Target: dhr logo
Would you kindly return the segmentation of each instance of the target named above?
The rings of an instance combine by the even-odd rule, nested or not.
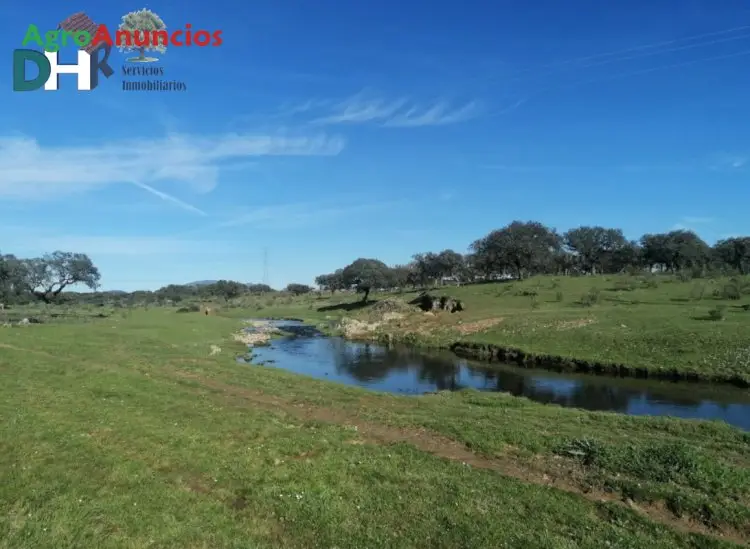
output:
[[[61,31],[52,31],[45,33],[46,45],[44,52],[28,49],[18,49],[13,51],[13,91],[34,91],[43,87],[45,91],[55,91],[59,89],[59,74],[77,74],[77,88],[81,91],[91,91],[99,85],[99,71],[107,78],[115,74],[108,62],[112,47],[106,41],[91,42],[92,34],[96,32],[97,26],[85,13],[79,13],[69,18],[58,26],[62,31],[62,45],[66,45],[69,37],[78,48],[76,64],[59,64],[59,46],[55,42]],[[31,25],[27,31],[24,44],[32,40],[42,45],[41,35],[35,25]],[[27,62],[37,65],[38,75],[29,81],[26,77]]]

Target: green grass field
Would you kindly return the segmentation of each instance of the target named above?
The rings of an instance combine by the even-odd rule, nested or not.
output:
[[[545,406],[509,396],[471,392],[413,397],[386,395],[305,378],[276,369],[237,364],[233,358],[244,350],[230,337],[241,325],[238,319],[269,314],[318,319],[350,312],[316,310],[322,299],[284,300],[261,309],[224,308],[215,316],[176,313],[174,309],[116,311],[106,319],[89,315],[85,322],[58,322],[0,329],[0,472],[0,548],[119,547],[241,548],[254,547],[490,547],[617,548],[730,547],[750,541],[750,435],[718,423],[630,417]],[[528,299],[494,285],[457,289],[469,305],[462,322],[503,315],[517,323],[570,319],[577,311],[602,318],[601,339],[616,331],[616,305],[605,302],[583,310],[571,303],[549,303],[541,296],[539,308],[523,309]],[[727,342],[748,325],[739,312],[718,323],[694,321],[705,337]],[[672,305],[681,326],[692,326],[689,312],[709,305]],[[686,286],[653,289],[667,302]],[[649,312],[648,318],[658,318],[659,305],[621,306]],[[565,348],[565,337],[549,336],[549,344]],[[470,337],[504,338],[498,329]],[[211,345],[221,346],[221,353],[210,356]],[[716,326],[735,326],[728,335]],[[445,334],[457,329],[445,320]]]

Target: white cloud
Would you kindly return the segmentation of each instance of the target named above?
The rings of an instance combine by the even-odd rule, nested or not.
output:
[[[413,127],[446,125],[466,121],[480,115],[482,111],[481,106],[475,100],[462,106],[454,107],[448,102],[443,100],[427,105],[415,104],[404,98],[389,101],[381,98],[377,98],[366,92],[361,92],[333,106],[331,114],[313,120],[312,124],[375,123],[385,127]]]
[[[478,103],[473,101],[459,108],[452,108],[448,102],[441,101],[426,109],[416,107],[411,107],[408,111],[399,113],[389,120],[384,123],[384,126],[393,127],[414,127],[447,125],[462,122],[474,118],[479,115],[481,109]]]
[[[182,184],[195,192],[208,192],[217,185],[221,170],[235,162],[242,163],[253,157],[268,156],[295,156],[336,155],[345,147],[345,141],[340,137],[330,137],[323,134],[308,136],[225,134],[213,136],[201,136],[185,134],[171,134],[163,138],[134,139],[96,143],[81,146],[67,145],[47,145],[27,137],[0,137],[0,197],[31,199],[54,198],[76,192],[82,192],[115,184],[134,183],[165,200],[181,202],[154,187],[158,182]],[[186,209],[198,209],[183,203]]]

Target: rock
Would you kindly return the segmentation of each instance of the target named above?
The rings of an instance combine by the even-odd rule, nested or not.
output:
[[[423,293],[410,303],[418,306],[424,311],[447,311],[452,313],[464,310],[464,308],[461,301],[450,297],[451,296],[432,296],[427,293]]]
[[[29,325],[30,323],[29,319],[28,318],[24,318],[18,322],[19,327],[20,326]]]

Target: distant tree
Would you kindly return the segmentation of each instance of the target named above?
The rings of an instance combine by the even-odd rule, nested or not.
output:
[[[162,31],[166,30],[166,26],[163,20],[157,14],[145,8],[140,10],[128,13],[123,16],[118,30],[130,32],[129,33],[133,40],[136,32],[139,34],[139,41],[146,45],[140,46],[136,45],[134,40],[131,44],[121,44],[120,51],[125,52],[136,51],[140,52],[138,58],[132,58],[128,61],[134,61],[145,62],[149,60],[145,55],[145,51],[156,51],[160,53],[166,52],[166,39],[162,39],[156,31]]]
[[[479,272],[476,265],[476,259],[475,254],[465,254],[462,258],[461,264],[455,274],[460,284],[465,284],[474,282],[479,275]]]
[[[413,271],[409,265],[397,265],[390,269],[390,282],[387,287],[396,288],[403,288],[409,284],[411,272]]]
[[[620,272],[629,268],[637,270],[641,270],[643,266],[643,251],[637,241],[628,241],[625,245],[613,251],[609,259],[609,266],[606,270],[610,272]]]
[[[743,275],[750,273],[750,237],[735,237],[721,240],[714,245],[713,251],[714,257],[724,264],[728,266]]]
[[[689,268],[705,268],[711,260],[711,248],[697,235],[693,231],[677,230],[662,234],[648,234],[643,236],[641,240],[644,261],[650,267],[658,266],[662,270],[674,272]]]
[[[540,223],[531,221],[527,222],[515,221],[500,229],[493,231],[483,238],[472,244],[472,250],[485,270],[492,274],[497,274],[507,271],[511,272],[517,279],[522,279],[529,275],[548,271],[552,266],[555,252],[561,249],[562,239],[557,233]]]
[[[320,275],[315,280],[316,285],[322,290],[330,291],[333,294],[336,290],[340,290],[344,288],[343,279],[343,269],[339,269],[333,273]]]
[[[86,254],[57,251],[39,258],[29,259],[22,261],[22,284],[32,295],[46,303],[51,303],[66,287],[77,284],[82,284],[93,290],[97,288],[100,278],[100,274],[98,269]]]
[[[309,293],[314,289],[308,285],[296,283],[291,283],[286,286],[285,291],[286,291],[295,295],[300,295]]]
[[[205,285],[198,288],[192,286],[184,285],[171,284],[157,289],[154,293],[155,300],[161,303],[168,301],[175,303],[180,303],[183,299],[191,297],[201,293],[207,297],[209,285]]]
[[[252,294],[259,294],[270,293],[274,291],[269,285],[265,284],[259,284],[253,283],[255,284],[247,284],[247,291]]]
[[[24,291],[23,276],[24,271],[21,261],[12,255],[6,255],[0,254],[0,303],[6,304],[17,301]]]
[[[672,256],[670,252],[669,239],[668,234],[646,234],[641,237],[640,242],[644,263],[651,270],[656,268],[660,270],[669,270],[673,268],[672,260]]]
[[[463,266],[464,259],[462,255],[450,249],[447,249],[440,252],[435,259],[436,265],[434,269],[440,279],[450,277],[456,277]]]
[[[711,256],[711,249],[709,245],[695,233],[691,231],[679,230],[668,233],[669,241],[673,264],[676,270],[693,269],[704,269],[709,264]]]
[[[357,293],[364,293],[362,302],[367,302],[371,290],[388,286],[390,278],[390,269],[386,264],[379,260],[375,259],[359,258],[343,269],[342,275],[344,284],[347,287],[356,286]]]
[[[242,295],[246,289],[245,285],[239,282],[226,280],[219,280],[213,284],[209,285],[208,290],[211,294],[222,298],[228,301]]]
[[[567,231],[564,236],[565,245],[576,255],[580,262],[579,264],[583,272],[594,274],[605,271],[607,266],[612,264],[612,257],[619,250],[627,246],[628,242],[620,229],[612,229],[596,226],[583,226]]]
[[[417,285],[425,286],[431,280],[435,281],[436,277],[435,269],[436,261],[436,255],[430,252],[426,253],[420,253],[414,254],[412,258],[413,280]]]

